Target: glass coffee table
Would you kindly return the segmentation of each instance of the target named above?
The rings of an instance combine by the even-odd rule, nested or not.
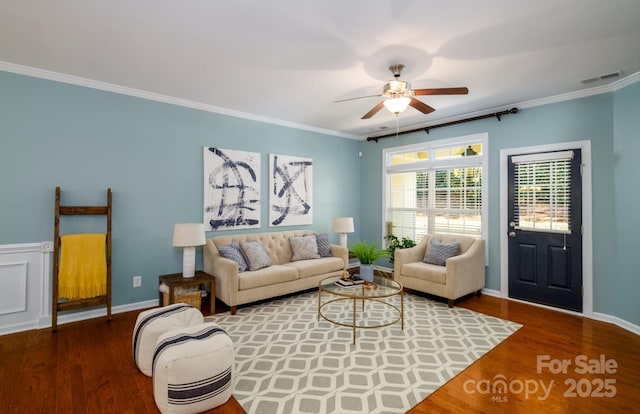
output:
[[[391,278],[375,274],[372,282],[367,282],[355,286],[343,287],[335,283],[342,278],[335,276],[324,279],[319,283],[318,300],[318,322],[321,317],[331,323],[352,328],[353,332],[353,344],[356,345],[356,328],[367,329],[384,327],[400,322],[402,331],[404,327],[404,289],[400,283]],[[375,307],[376,318],[367,318],[366,302],[371,302]],[[344,302],[349,302],[347,307],[351,311],[346,313],[337,309],[335,305],[344,305]],[[391,303],[389,297],[400,296],[400,305]],[[330,294],[331,299],[327,300],[323,303],[323,294]],[[382,316],[385,310],[391,310],[391,316]],[[367,307],[373,307],[370,303]]]

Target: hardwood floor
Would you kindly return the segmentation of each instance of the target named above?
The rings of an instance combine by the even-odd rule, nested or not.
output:
[[[410,414],[435,413],[539,413],[605,413],[640,412],[640,337],[613,325],[487,296],[468,298],[457,305],[523,324],[520,330],[411,410]],[[138,372],[132,357],[131,334],[138,311],[115,315],[110,323],[100,319],[60,325],[57,334],[47,329],[0,336],[0,413],[114,413],[123,414],[158,413],[153,397],[151,379]],[[615,372],[607,374],[579,374],[583,366],[581,354],[588,359],[599,360],[601,355],[617,364]],[[537,370],[538,355],[548,355],[552,369],[556,360],[568,359],[567,373],[552,373],[546,365],[539,374]],[[208,413],[233,414],[245,412],[233,397],[228,403]],[[500,374],[509,388],[506,393],[491,392],[491,387],[499,383]],[[532,387],[535,381],[539,388],[527,397],[519,385]],[[601,393],[616,393],[611,397],[580,396],[596,392],[601,384]],[[563,395],[573,390],[564,382],[572,379],[576,382],[575,397]],[[539,384],[547,386],[554,384],[547,397]],[[217,304],[218,311],[226,310]]]
[[[640,337],[614,325],[512,301],[482,295],[478,297],[470,297],[458,304],[462,307],[522,324],[522,328],[411,410],[408,414],[438,413],[640,413]],[[582,373],[584,366],[588,365],[596,371],[596,363],[590,360],[600,360],[602,354],[606,360],[614,360],[618,369],[609,368],[609,373]],[[506,393],[493,393],[491,388],[485,392],[484,385],[489,384],[492,388],[502,377],[509,388]],[[565,374],[556,360],[568,360]],[[538,365],[538,356],[550,356]],[[542,388],[543,384],[547,388],[552,387],[547,396]],[[531,391],[527,399],[527,385]],[[614,394],[609,397],[598,395]]]

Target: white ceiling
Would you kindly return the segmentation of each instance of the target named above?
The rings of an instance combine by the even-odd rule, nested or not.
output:
[[[640,72],[640,0],[463,0],[441,1],[409,0],[246,0],[226,1],[204,0],[0,0],[0,69],[17,65],[107,83],[175,98],[206,109],[349,136],[368,136],[396,126],[395,116],[384,109],[368,121],[359,119],[381,99],[376,97],[338,103],[334,100],[381,93],[383,84],[392,77],[387,67],[398,62],[407,66],[401,79],[411,82],[413,88],[468,86],[468,96],[424,96],[419,98],[438,110],[426,116],[409,107],[398,119],[402,128],[431,124],[436,121],[506,107],[521,102],[593,88],[607,81],[584,84],[580,81],[622,70],[622,78]]]

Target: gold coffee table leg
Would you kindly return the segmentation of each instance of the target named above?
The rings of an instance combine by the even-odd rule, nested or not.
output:
[[[353,300],[353,343],[355,346],[356,342],[356,316],[357,300],[355,297]]]
[[[401,301],[401,310],[400,314],[401,320],[401,330],[404,330],[404,289],[402,289],[400,293]]]

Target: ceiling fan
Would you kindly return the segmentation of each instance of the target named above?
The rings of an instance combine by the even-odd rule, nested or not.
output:
[[[340,102],[371,97],[385,97],[386,99],[380,102],[360,119],[369,119],[384,107],[397,115],[410,106],[425,114],[428,114],[435,111],[434,108],[415,98],[415,96],[428,95],[461,95],[468,94],[468,88],[464,87],[444,88],[412,89],[409,82],[398,80],[404,67],[402,64],[396,64],[389,67],[395,79],[388,82],[383,86],[383,93],[378,95],[373,95],[341,100],[334,102]]]

